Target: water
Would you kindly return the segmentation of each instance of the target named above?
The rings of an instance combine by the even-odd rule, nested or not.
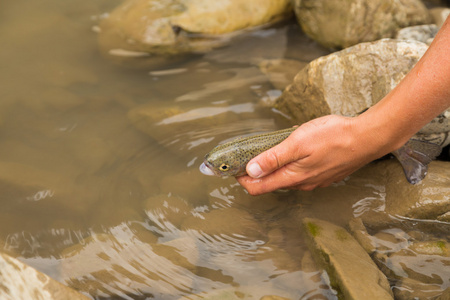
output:
[[[203,155],[218,143],[237,136],[280,129],[273,112],[260,106],[260,102],[280,94],[256,65],[264,59],[287,58],[308,62],[329,52],[303,36],[293,21],[250,33],[243,40],[205,55],[192,55],[181,60],[129,68],[108,61],[99,54],[95,27],[101,15],[116,6],[120,1],[65,1],[45,0],[38,3],[17,0],[4,2],[0,14],[1,61],[0,144],[0,244],[3,250],[68,285],[95,299],[199,299],[203,297],[233,295],[246,299],[258,299],[265,295],[276,295],[296,299],[334,299],[335,292],[327,283],[328,275],[313,266],[300,229],[301,219],[306,216],[320,218],[345,226],[350,218],[378,209],[384,200],[382,180],[373,175],[371,165],[352,176],[346,183],[311,192],[279,192],[257,197],[250,196],[232,179],[206,177],[197,170]],[[423,273],[435,273],[444,280],[432,282],[434,289],[441,290],[449,285],[441,269],[449,261],[436,259]],[[415,261],[409,266],[418,273],[423,272]]]

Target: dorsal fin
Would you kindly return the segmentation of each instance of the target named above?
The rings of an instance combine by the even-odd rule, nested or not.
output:
[[[411,184],[415,184],[419,182],[424,178],[427,173],[428,168],[428,164],[433,160],[440,154],[442,150],[441,146],[429,142],[411,139],[406,144],[396,151],[392,152],[397,158],[400,162],[402,166],[407,179]]]

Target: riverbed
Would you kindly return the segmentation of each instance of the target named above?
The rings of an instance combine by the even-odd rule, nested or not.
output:
[[[45,0],[38,2],[15,0],[2,4],[0,34],[2,41],[0,79],[2,83],[0,107],[0,204],[0,245],[3,251],[14,256],[63,283],[95,299],[198,299],[206,297],[233,295],[243,299],[258,299],[266,295],[276,295],[293,299],[335,299],[336,291],[329,285],[328,274],[314,266],[300,229],[303,217],[319,218],[345,227],[350,219],[371,211],[381,212],[386,194],[379,162],[369,165],[338,184],[311,192],[281,191],[261,196],[251,196],[232,178],[207,177],[197,170],[205,154],[217,144],[235,137],[281,129],[280,116],[263,104],[281,94],[258,67],[263,60],[286,58],[306,63],[331,52],[304,36],[294,19],[249,32],[225,46],[208,53],[188,55],[178,59],[159,60],[146,57],[113,61],[100,55],[97,43],[98,21],[121,1],[114,0],[78,1]],[[406,266],[418,273],[429,273],[441,277],[448,259],[434,262],[426,268],[413,264]],[[150,122],[137,126],[134,115],[148,113]],[[450,285],[444,278],[432,283],[442,290]],[[399,232],[392,229],[387,234]]]

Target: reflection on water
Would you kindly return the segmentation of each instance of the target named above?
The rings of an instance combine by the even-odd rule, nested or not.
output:
[[[116,66],[98,55],[95,35],[91,29],[100,15],[115,6],[120,1],[64,1],[47,0],[38,4],[16,0],[3,3],[0,33],[3,43],[0,51],[2,92],[0,107],[0,197],[0,243],[2,249],[57,279],[95,298],[155,299],[199,299],[207,296],[223,298],[230,295],[244,299],[258,299],[265,295],[276,295],[296,299],[334,299],[336,294],[327,284],[328,276],[314,267],[299,229],[302,217],[313,216],[344,225],[351,217],[380,207],[384,204],[383,187],[364,169],[345,183],[311,193],[281,192],[252,198],[231,178],[213,178],[204,176],[197,170],[203,156],[216,144],[234,137],[278,129],[274,113],[261,105],[261,100],[279,94],[256,65],[263,59],[287,57],[307,61],[327,53],[302,35],[294,22],[250,33],[236,43],[202,56],[196,55],[181,61],[144,67],[137,69]],[[435,261],[424,271],[411,260],[411,272],[432,276],[432,271],[441,266]]]

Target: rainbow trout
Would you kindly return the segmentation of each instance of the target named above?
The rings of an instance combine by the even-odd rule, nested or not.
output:
[[[294,127],[277,131],[236,139],[226,143],[217,146],[205,156],[204,161],[200,167],[200,171],[205,175],[228,176],[240,176],[246,174],[246,166],[248,162],[259,154],[271,148],[280,143],[290,135],[298,127]],[[410,139],[405,145],[392,153],[401,163],[407,179],[410,183],[415,184],[421,181],[426,176],[428,164],[439,155],[442,149],[440,145],[417,139]]]
[[[227,176],[240,176],[246,174],[246,166],[248,162],[259,154],[271,148],[285,140],[297,127],[293,127],[277,131],[236,139],[226,143],[217,146],[205,156],[204,161],[199,168],[201,172],[206,175]]]

